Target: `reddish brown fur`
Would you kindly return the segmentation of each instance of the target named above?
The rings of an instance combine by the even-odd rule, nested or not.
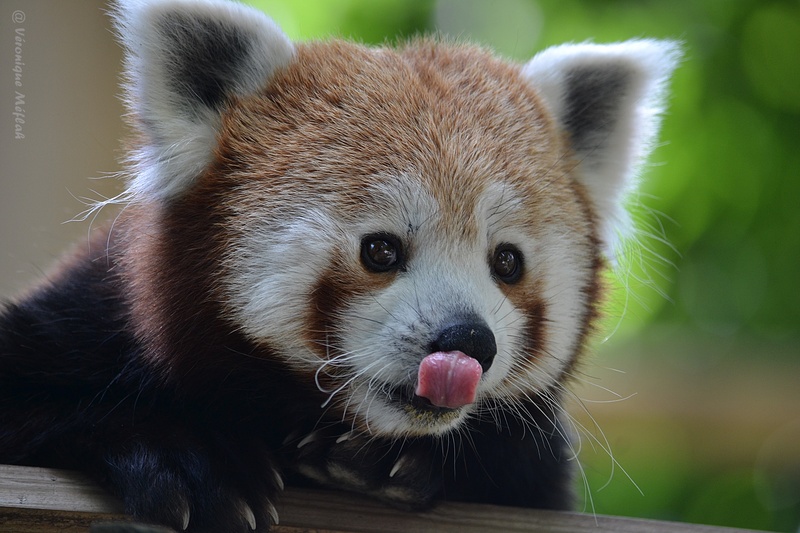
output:
[[[232,166],[250,169],[235,179],[258,180],[265,191],[290,189],[301,205],[311,191],[318,195],[332,194],[346,206],[349,201],[359,205],[365,198],[359,193],[373,176],[416,170],[442,205],[459,207],[452,214],[470,213],[489,176],[527,187],[546,176],[563,174],[563,146],[553,143],[557,137],[534,92],[519,75],[516,68],[473,48],[445,47],[424,40],[399,52],[373,51],[345,42],[299,46],[296,60],[285,71],[278,73],[264,94],[242,100],[225,116],[220,151],[222,158],[233,157]],[[301,183],[298,177],[325,176],[328,183],[315,179],[310,183]],[[562,195],[571,198],[571,192],[560,185]],[[463,227],[462,217],[448,222]],[[446,90],[453,85],[461,90]]]
[[[574,164],[565,145],[528,82],[522,79],[517,68],[478,49],[423,40],[411,43],[398,52],[369,49],[345,42],[313,43],[298,46],[296,60],[277,75],[261,94],[237,100],[224,113],[215,162],[185,199],[166,208],[144,207],[130,215],[139,235],[130,245],[129,268],[136,271],[133,315],[156,353],[170,354],[166,367],[181,366],[180,357],[196,358],[190,351],[173,349],[198,332],[200,344],[210,342],[210,334],[230,334],[216,317],[225,316],[224,299],[215,283],[226,246],[248,230],[243,214],[269,211],[273,202],[302,206],[309,202],[335,202],[340,217],[358,217],[374,200],[367,187],[388,176],[410,172],[416,174],[441,207],[441,224],[435,228],[445,241],[476,238],[475,206],[489,182],[505,182],[514,187],[523,201],[525,217],[518,222],[534,235],[554,225],[565,227],[578,240],[583,240],[591,270],[585,289],[587,310],[575,356],[581,347],[595,313],[600,264],[592,212],[581,188],[570,175]],[[391,277],[364,274],[344,255],[334,263],[343,267],[323,278],[314,296],[317,309],[308,319],[309,342],[321,357],[325,356],[320,340],[330,333],[329,321],[344,298],[387,285]],[[538,357],[546,339],[546,304],[534,279],[503,288],[510,300],[530,317],[532,358]],[[188,317],[176,331],[170,316]],[[203,253],[187,253],[200,246]]]

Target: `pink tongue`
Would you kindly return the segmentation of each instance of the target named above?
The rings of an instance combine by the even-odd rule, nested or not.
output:
[[[430,354],[423,359],[419,368],[416,395],[428,399],[434,406],[449,408],[458,408],[474,402],[477,386],[482,374],[481,364],[476,360],[459,351],[450,352],[437,352]]]

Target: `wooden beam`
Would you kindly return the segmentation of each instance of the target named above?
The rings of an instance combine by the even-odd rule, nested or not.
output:
[[[398,511],[375,501],[355,495],[321,490],[291,489],[286,490],[277,506],[281,521],[279,526],[272,529],[277,533],[345,533],[378,531],[404,533],[430,531],[446,533],[473,533],[489,531],[553,533],[742,533],[746,530],[566,512],[558,512],[461,503],[442,503],[429,512],[415,513]],[[74,472],[41,468],[0,465],[0,531],[19,533],[85,532],[92,523],[131,520],[123,514],[121,503],[107,494],[84,476]]]

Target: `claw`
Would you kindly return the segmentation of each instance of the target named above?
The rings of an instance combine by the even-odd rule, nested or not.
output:
[[[256,519],[252,510],[247,503],[243,503],[242,511],[245,518],[251,530],[256,530]]]
[[[287,437],[283,440],[282,445],[285,446],[289,444],[289,443],[297,439],[299,435],[299,432],[295,431],[293,432],[286,436]]]
[[[397,460],[390,471],[389,476],[391,478],[393,478],[404,464],[407,460],[407,455],[403,455]]]
[[[182,518],[182,526],[181,526],[183,531],[187,530],[189,525],[190,519],[190,510],[187,506],[184,510]]]
[[[337,438],[336,443],[338,444],[345,441],[349,440],[353,435],[353,432],[349,432],[344,434]]]
[[[272,470],[274,481],[281,491],[283,491],[285,487],[284,482],[280,474],[277,470]]]
[[[317,434],[316,432],[312,432],[301,440],[298,444],[297,447],[299,449],[312,442],[317,439]]]
[[[269,502],[268,507],[268,511],[270,516],[272,520],[273,525],[278,525],[279,523],[279,516],[277,510],[273,504]]]

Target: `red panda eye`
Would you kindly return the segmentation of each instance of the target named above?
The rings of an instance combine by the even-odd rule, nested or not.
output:
[[[362,262],[366,268],[374,272],[385,272],[402,268],[402,249],[398,238],[392,235],[386,234],[373,234],[367,236],[362,239],[361,248],[361,258]]]
[[[498,246],[495,252],[492,265],[492,269],[495,276],[502,281],[509,284],[517,282],[521,277],[523,271],[522,266],[523,261],[521,252],[514,247],[508,244],[503,244]]]

